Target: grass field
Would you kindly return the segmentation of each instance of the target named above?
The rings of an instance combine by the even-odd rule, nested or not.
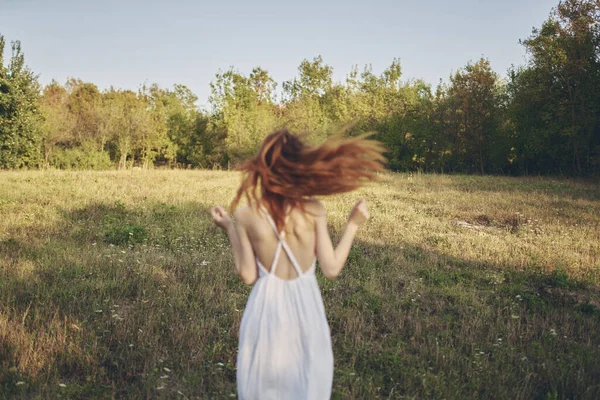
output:
[[[355,199],[367,198],[372,217],[359,233],[345,269],[335,282],[319,278],[332,332],[336,362],[333,398],[538,399],[600,399],[600,187],[597,183],[559,179],[393,174],[355,193],[324,199],[334,242]],[[235,398],[235,360],[240,319],[249,291],[234,274],[228,240],[209,220],[208,207],[230,202],[240,177],[230,172],[182,171],[68,172],[0,172],[0,398]]]

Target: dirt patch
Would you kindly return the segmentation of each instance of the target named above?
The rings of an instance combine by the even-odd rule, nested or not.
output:
[[[502,213],[497,215],[479,214],[475,217],[469,216],[463,216],[453,224],[462,228],[483,231],[488,230],[503,230],[512,233],[516,233],[522,230],[527,230],[538,235],[544,232],[539,221],[529,219],[522,214],[517,212],[518,213]]]

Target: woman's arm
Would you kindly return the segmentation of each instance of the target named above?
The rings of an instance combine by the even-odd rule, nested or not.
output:
[[[245,219],[243,213],[239,210],[235,212],[236,224],[234,224],[227,212],[222,207],[218,206],[211,210],[213,221],[216,225],[224,229],[228,236],[230,241],[233,253],[235,270],[245,284],[250,285],[254,284],[259,276],[254,258],[254,254],[245,227]]]
[[[353,208],[348,219],[345,229],[339,242],[334,250],[327,228],[326,213],[322,204],[318,203],[319,210],[315,218],[316,240],[316,247],[317,259],[326,278],[331,279],[335,279],[341,271],[345,264],[354,238],[359,226],[369,218],[365,200],[360,200]]]

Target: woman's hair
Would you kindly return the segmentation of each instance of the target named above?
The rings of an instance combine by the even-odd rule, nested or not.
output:
[[[319,146],[306,146],[299,137],[285,130],[281,130],[267,136],[256,156],[242,164],[240,168],[244,175],[236,196],[231,205],[233,211],[244,195],[250,204],[264,205],[274,220],[279,230],[283,227],[287,206],[303,208],[303,199],[310,196],[329,195],[351,191],[361,186],[365,181],[376,179],[377,173],[384,169],[385,158],[382,154],[386,150],[380,142],[366,139],[370,134],[349,138],[332,137]]]

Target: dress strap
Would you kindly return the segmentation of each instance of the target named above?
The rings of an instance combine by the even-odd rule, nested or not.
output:
[[[260,208],[265,215],[274,232],[278,239],[278,243],[276,251],[271,268],[270,273],[274,274],[279,258],[282,247],[285,252],[293,266],[299,276],[303,274],[303,273],[295,257],[286,241],[283,239],[285,235],[285,231],[278,232],[276,225],[274,221],[266,209],[262,205]],[[286,224],[287,222],[288,216],[286,216]]]
[[[280,240],[280,244],[281,243],[284,250],[292,264],[297,274],[299,278],[303,273],[294,255],[289,247],[289,245],[284,240]]]
[[[274,221],[266,209],[262,206],[260,206],[261,211],[263,212],[266,218],[273,229],[278,239],[281,240],[285,235],[285,231],[279,232],[276,225]],[[287,216],[286,218],[286,223],[287,221]]]
[[[280,257],[282,246],[283,248],[282,242],[283,241],[279,240],[275,253],[271,266],[269,273],[274,273]]]

